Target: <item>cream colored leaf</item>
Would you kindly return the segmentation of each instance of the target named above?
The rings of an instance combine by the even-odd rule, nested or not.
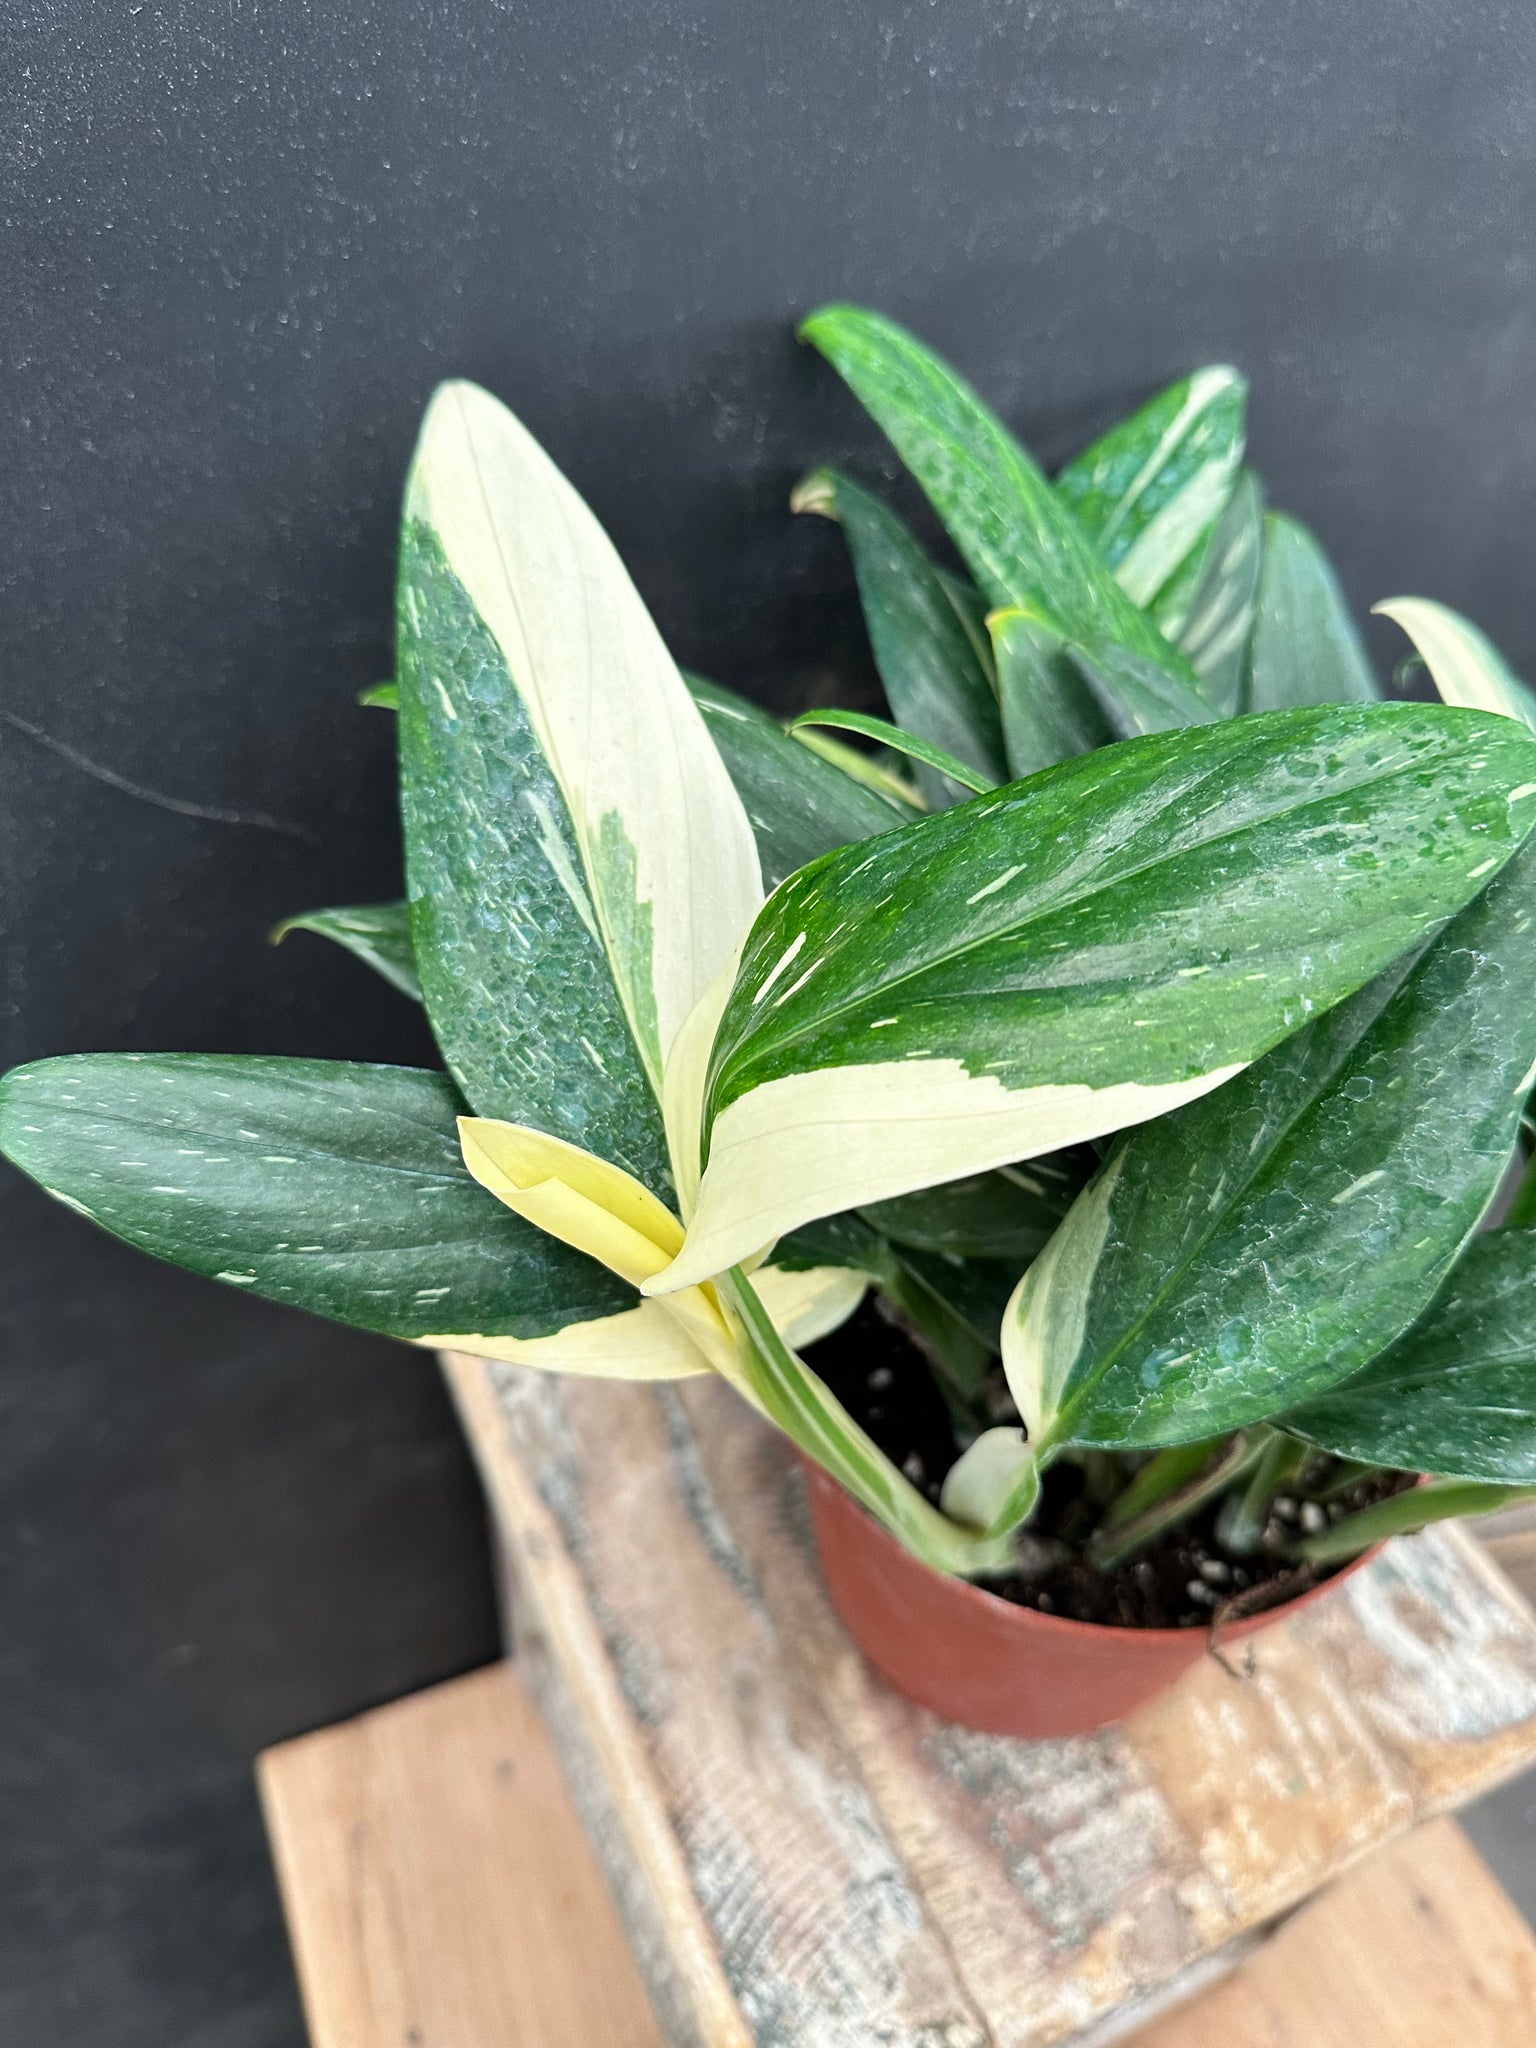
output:
[[[574,1324],[549,1336],[534,1339],[449,1333],[415,1340],[426,1348],[464,1353],[561,1373],[616,1380],[661,1381],[700,1375],[714,1370],[710,1362],[663,1303],[642,1302],[635,1308],[610,1317]]]
[[[645,1294],[661,1296],[712,1277],[807,1221],[1055,1150],[1151,1119],[1221,1085],[1243,1068],[1238,1062],[1183,1081],[1154,1085],[1126,1082],[1100,1088],[1068,1083],[1010,1091],[991,1075],[972,1076],[959,1060],[908,1061],[822,1068],[765,1083],[728,1106],[716,1121],[698,1202],[682,1251],[665,1270],[641,1285]]]

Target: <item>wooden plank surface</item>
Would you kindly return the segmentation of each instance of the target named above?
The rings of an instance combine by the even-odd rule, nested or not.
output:
[[[1517,1770],[1536,1756],[1536,1618],[1469,1538],[1446,1528],[1401,1544],[1314,1609],[1264,1634],[1246,1674],[1206,1660],[1173,1694],[1128,1725],[1074,1741],[1028,1744],[968,1734],[907,1705],[870,1673],[830,1613],[810,1551],[800,1483],[782,1441],[715,1381],[658,1388],[581,1383],[460,1357],[446,1362],[506,1547],[523,1662],[622,1910],[667,2041],[685,2048],[1032,2048],[1097,2034],[1117,2016],[1219,1971],[1262,1929],[1372,1849]]]
[[[1383,2048],[1536,2048],[1536,1939],[1455,1822],[1441,1818],[1383,1849],[1297,1912],[1242,1968],[1201,1998],[1133,2035],[1136,2048]]]
[[[610,1896],[579,1822],[546,1731],[510,1667],[503,1664],[269,1751],[258,1762],[258,1777],[314,2048],[662,2048],[662,2038]]]
[[[266,1753],[259,1773],[315,2048],[658,2048],[660,2034],[542,1727],[510,1670],[498,1666]],[[1288,1920],[1271,1942],[1214,1989],[1124,2038],[1126,2048],[1536,2048],[1536,1941],[1453,1821],[1437,1820],[1377,1852]]]

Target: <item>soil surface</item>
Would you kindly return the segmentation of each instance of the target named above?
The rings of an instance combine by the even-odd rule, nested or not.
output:
[[[1059,1539],[1063,1556],[1037,1576],[986,1581],[986,1591],[1045,1613],[1088,1622],[1138,1628],[1204,1627],[1240,1619],[1295,1597],[1343,1569],[1345,1563],[1316,1567],[1288,1563],[1276,1554],[1305,1527],[1321,1527],[1414,1483],[1410,1474],[1380,1476],[1332,1501],[1316,1502],[1307,1497],[1325,1487],[1332,1461],[1321,1458],[1278,1497],[1262,1550],[1242,1557],[1227,1549],[1214,1532],[1221,1496],[1112,1572],[1094,1570],[1078,1551],[1100,1516],[1089,1496],[1090,1473],[1084,1465],[1062,1459],[1049,1467],[1030,1529],[1038,1538]],[[807,1361],[881,1448],[934,1504],[958,1452],[952,1419],[925,1353],[870,1297],[843,1328],[807,1351]],[[1007,1407],[998,1369],[997,1420],[1017,1419]]]

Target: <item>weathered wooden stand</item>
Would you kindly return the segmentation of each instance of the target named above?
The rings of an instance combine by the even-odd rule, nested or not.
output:
[[[559,1380],[459,1356],[446,1366],[487,1483],[507,1563],[519,1666],[539,1704],[627,1928],[664,2038],[678,2048],[1016,2048],[1120,2036],[1232,1966],[1285,1915],[1358,1858],[1536,1758],[1536,1617],[1472,1539],[1450,1528],[1399,1544],[1320,1606],[1259,1638],[1253,1657],[1231,1671],[1211,1660],[1134,1723],[1087,1738],[1031,1745],[965,1733],[908,1706],[868,1672],[829,1611],[809,1548],[800,1484],[783,1443],[718,1382],[659,1389]]]

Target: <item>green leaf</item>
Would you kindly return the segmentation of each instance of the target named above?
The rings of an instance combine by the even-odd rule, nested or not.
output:
[[[397,684],[392,680],[370,686],[359,693],[357,701],[360,706],[367,708],[381,708],[392,711],[399,711],[399,693]]]
[[[896,324],[856,307],[833,305],[811,316],[799,330],[827,358],[882,427],[929,497],[980,587],[993,607],[1042,605],[1089,670],[1104,710],[1122,734],[1152,732],[1214,716],[1189,665],[1129,598],[1032,459],[955,373]]]
[[[1470,1480],[1536,1484],[1536,1230],[1505,1230],[1474,1236],[1429,1309],[1399,1340],[1358,1373],[1285,1416],[1283,1426],[1322,1448],[1364,1462]]]
[[[1070,1151],[925,1188],[865,1207],[860,1213],[871,1226],[900,1246],[946,1255],[1009,1261],[1016,1276],[1042,1249],[1096,1166],[1095,1156],[1086,1146]]]
[[[897,1247],[897,1263],[963,1325],[981,1351],[981,1367],[991,1364],[998,1353],[1003,1314],[1019,1277],[1018,1265],[1011,1260],[960,1256]],[[979,1378],[980,1367],[972,1378],[972,1387]]]
[[[341,945],[389,981],[400,992],[420,1002],[421,991],[410,933],[409,908],[403,901],[372,905],[340,907],[313,911],[288,918],[274,928],[271,936],[274,945],[295,930],[310,931]]]
[[[690,672],[684,676],[743,803],[756,840],[765,886],[771,890],[789,874],[828,851],[892,828],[916,815],[910,808],[856,780],[817,753],[787,736],[782,726],[766,712],[735,693]]]
[[[884,751],[877,754],[857,749],[835,739],[826,731],[808,727],[794,732],[795,741],[886,800],[904,816],[916,816],[926,811],[927,805],[916,785],[905,780]]]
[[[1375,612],[1393,619],[1409,635],[1428,668],[1443,702],[1505,715],[1536,730],[1536,697],[1512,672],[1487,637],[1453,610],[1428,600],[1407,598],[1385,601],[1373,607]]]
[[[1395,1536],[1412,1533],[1442,1520],[1475,1517],[1536,1498],[1536,1489],[1447,1479],[1433,1481],[1396,1494],[1354,1514],[1296,1545],[1296,1554],[1313,1564],[1334,1563]]]
[[[1536,1054],[1536,844],[1525,849],[1427,946],[1283,1044],[1220,1093],[1124,1138],[1024,1281],[1010,1313],[1003,1357],[1033,1444],[1156,1445],[1218,1434],[1287,1412],[1369,1364],[1430,1302],[1496,1193],[1513,1153]]]
[[[1211,543],[1177,641],[1222,716],[1233,716],[1241,707],[1257,610],[1263,552],[1263,507],[1261,487],[1254,473],[1246,470],[1239,477]]]
[[[1112,746],[817,862],[784,882],[754,924],[713,1049],[707,1098],[708,1164],[686,1247],[655,1291],[704,1278],[804,1221],[1083,1141],[1160,1114],[1206,1092],[1367,981],[1475,894],[1536,820],[1536,745],[1512,722],[1430,706],[1391,704],[1273,714]]]
[[[896,724],[974,771],[970,780],[920,769],[917,780],[931,809],[959,800],[963,791],[995,786],[1008,778],[998,705],[974,632],[974,610],[968,619],[951,590],[903,524],[875,498],[834,470],[819,470],[804,480],[791,498],[794,511],[816,511],[841,523],[852,558],[873,654]]]
[[[1134,603],[1148,610],[1168,637],[1177,636],[1238,472],[1244,448],[1247,383],[1236,370],[1219,364],[1179,380],[1096,442],[1058,475],[1055,488]]]
[[[462,1163],[454,1118],[464,1105],[444,1075],[392,1067],[303,1060],[191,1055],[79,1055],[17,1068],[0,1081],[0,1149],[50,1193],[140,1249],[241,1289],[367,1329],[413,1340],[445,1331],[538,1338],[572,1323],[637,1307],[636,1294],[599,1265],[526,1224],[476,1186]]]
[[[1381,694],[1335,575],[1318,543],[1305,527],[1281,513],[1264,514],[1262,560],[1256,617],[1252,634],[1247,709],[1261,711],[1330,703],[1369,702]]]
[[[669,1165],[661,1116],[608,967],[563,798],[500,652],[426,527],[412,520],[402,536],[401,726],[402,794],[415,956],[431,1021],[449,1069],[477,1112],[547,1131],[614,1161],[659,1194],[666,1188]]]
[[[1111,742],[1116,734],[1057,626],[1037,603],[1005,607],[989,616],[1006,750],[1012,774],[1020,779]]]
[[[755,845],[742,804],[697,709],[608,539],[570,485],[511,414],[472,384],[447,384],[431,402],[407,488],[398,609],[401,761],[408,883],[416,957],[428,1010],[449,1067],[480,1115],[528,1124],[593,1150],[661,1193],[672,1185],[658,1109],[664,1064],[681,1024],[730,959],[763,894]]]
[[[933,744],[879,718],[849,710],[824,708],[805,712],[790,722],[787,731],[795,737],[810,729],[824,727],[849,731],[873,740],[920,763],[936,773],[945,785],[972,794],[985,793],[999,785]]]

